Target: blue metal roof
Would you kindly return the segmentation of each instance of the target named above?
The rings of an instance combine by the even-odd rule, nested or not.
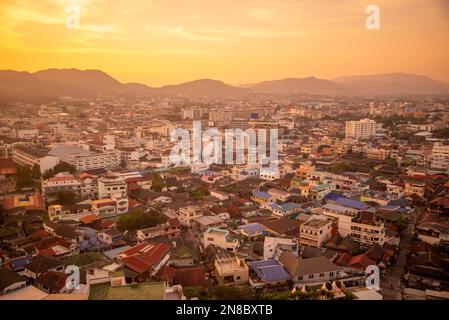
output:
[[[111,250],[105,251],[103,253],[106,257],[112,260],[116,258],[118,258],[117,257],[119,253],[128,249],[131,248],[129,245],[124,245],[126,246],[119,247]]]
[[[256,223],[251,223],[249,224],[243,225],[238,227],[238,228],[243,230],[248,233],[254,233],[262,231],[265,229],[265,225],[264,227],[262,224]]]
[[[298,204],[290,202],[282,204],[281,205],[273,202],[269,202],[271,203],[265,203],[274,210],[282,211],[283,212],[288,212],[288,211],[301,208],[302,207]]]
[[[279,281],[283,281],[291,279],[289,275],[285,270],[281,264],[275,259],[269,259],[267,260],[262,260],[258,261],[248,262],[248,264],[254,271],[262,281],[266,282]]]
[[[271,195],[265,192],[259,191],[253,191],[253,195],[261,198],[267,199],[271,199],[272,197]]]
[[[336,200],[336,203],[343,206],[352,208],[360,210],[364,209],[367,205],[364,203],[359,201],[346,198],[342,197],[341,197]]]
[[[18,269],[20,269],[24,267],[30,263],[32,259],[31,257],[21,257],[23,258],[16,259],[12,261],[11,260],[11,265],[14,271]]]
[[[328,201],[335,201],[339,199],[340,197],[341,199],[341,195],[333,192],[330,193],[325,196],[325,200]]]

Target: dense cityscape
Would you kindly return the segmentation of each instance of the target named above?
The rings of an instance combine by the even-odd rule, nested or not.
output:
[[[259,0],[255,1],[165,0],[2,0],[0,10],[0,316],[78,318],[141,318],[213,319],[252,318],[258,320],[300,318],[338,318],[395,317],[432,317],[449,297],[449,0]]]
[[[38,105],[21,102],[4,103],[0,111],[0,180],[2,205],[0,219],[0,299],[66,300],[155,299],[165,300],[216,299],[360,300],[449,299],[449,112],[449,98],[442,96],[390,97],[338,97],[303,94],[228,96],[214,97],[172,94],[147,97],[95,97],[50,99]],[[170,134],[176,127],[191,131],[194,121],[200,121],[203,130],[210,128],[241,130],[277,129],[279,133],[277,144],[278,158],[276,169],[255,164],[197,163],[174,165],[169,155],[175,143]],[[79,284],[68,287],[69,268],[78,268]],[[368,268],[379,275],[370,287]]]

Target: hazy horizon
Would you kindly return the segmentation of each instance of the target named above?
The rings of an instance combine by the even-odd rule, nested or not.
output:
[[[427,77],[433,80],[443,82],[449,84],[449,81],[434,78],[425,74],[415,74],[407,72],[400,71],[384,73],[362,74],[358,74],[338,75],[334,77],[330,78],[324,78],[318,77],[314,75],[298,76],[286,76],[280,77],[273,79],[261,79],[255,82],[239,83],[228,82],[221,79],[211,78],[205,77],[201,77],[180,82],[172,82],[156,85],[149,83],[145,83],[137,81],[124,81],[119,77],[112,74],[104,70],[98,69],[83,69],[72,67],[58,68],[52,67],[44,69],[28,70],[0,69],[0,71],[5,71],[26,72],[32,74],[40,71],[53,70],[53,69],[60,70],[67,70],[90,71],[99,71],[105,73],[121,83],[126,84],[134,83],[141,84],[154,88],[172,85],[177,85],[185,83],[192,82],[200,80],[208,80],[219,81],[231,86],[240,87],[244,87],[246,86],[264,82],[276,81],[290,79],[298,79],[317,78],[315,79],[334,81],[335,79],[349,77],[364,77],[384,75],[399,74],[405,74],[410,75]]]

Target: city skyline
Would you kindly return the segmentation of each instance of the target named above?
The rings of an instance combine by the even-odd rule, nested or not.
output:
[[[100,69],[125,82],[135,81],[152,86],[180,83],[196,79],[211,78],[235,85],[292,77],[314,77],[330,79],[340,76],[402,72],[426,75],[440,81],[449,82],[449,46],[445,40],[448,22],[449,6],[443,1],[380,1],[376,3],[380,11],[380,30],[369,30],[364,27],[368,15],[365,10],[369,3],[357,0],[346,0],[344,5],[326,1],[281,1],[274,3],[267,1],[251,2],[235,6],[224,3],[197,1],[146,2],[136,0],[124,4],[99,1],[59,1],[49,0],[38,2],[8,0],[0,5],[1,26],[0,69],[13,69],[33,72],[41,69],[54,68]],[[72,31],[66,28],[66,6],[76,3],[80,8],[80,28]]]

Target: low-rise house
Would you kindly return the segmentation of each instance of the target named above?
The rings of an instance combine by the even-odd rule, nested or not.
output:
[[[143,242],[143,241],[159,237],[160,236],[164,236],[170,239],[173,239],[179,237],[180,231],[181,226],[177,218],[173,218],[168,220],[166,223],[150,228],[138,230],[136,233],[138,241]]]
[[[371,259],[365,254],[361,254],[356,256],[352,256],[347,253],[343,253],[336,259],[335,264],[342,267],[356,270],[363,271],[364,272],[367,268],[369,266],[375,266],[377,262]]]
[[[8,293],[24,288],[26,285],[27,281],[25,277],[19,275],[13,271],[10,270],[6,268],[0,267],[0,295],[8,294]]]
[[[217,216],[203,215],[203,216],[196,218],[193,224],[193,225],[197,225],[199,228],[199,230],[204,231],[208,229],[213,227],[217,228],[219,227],[226,226],[226,224]]]
[[[97,200],[92,201],[92,212],[98,216],[102,218],[112,217],[118,215],[128,212],[129,207],[129,203],[128,198],[117,198],[111,197],[113,198],[105,198]]]
[[[79,253],[79,248],[78,244],[60,237],[51,237],[42,240],[34,246],[38,254],[38,255],[45,256],[51,256],[57,258],[64,258],[70,256],[75,255]]]
[[[191,227],[193,222],[199,217],[203,216],[203,211],[201,207],[193,205],[189,206],[183,207],[179,209],[179,221],[182,225],[186,226]]]
[[[62,172],[42,182],[42,192],[45,197],[50,197],[54,196],[59,192],[65,191],[69,191],[74,193],[80,197],[81,195],[81,182],[74,176],[68,173]]]
[[[154,277],[157,273],[168,261],[170,257],[169,253],[171,246],[165,243],[150,244],[148,243],[142,243],[137,245],[119,253],[118,256],[124,266],[124,270],[126,282],[130,283],[135,281],[140,282],[144,282]]]
[[[299,285],[309,285],[320,284],[338,279],[341,275],[343,269],[330,261],[330,260],[323,256],[305,259],[300,259],[287,250],[278,257],[279,262],[283,265],[290,275],[295,283]]]
[[[67,285],[67,280],[68,274],[52,271],[50,271],[43,274],[36,279],[35,283],[38,288],[50,294],[63,294],[70,293],[72,290]]]
[[[449,290],[449,262],[431,251],[412,257],[407,260],[405,277],[410,287],[424,287],[428,289],[436,289],[445,291]]]
[[[220,250],[217,254],[214,262],[215,276],[217,280],[220,284],[235,285],[243,284],[248,283],[249,275],[249,270],[246,264],[243,259],[239,258],[236,254],[229,252]]]
[[[236,238],[232,236],[229,230],[216,228],[209,228],[203,235],[203,241],[204,249],[211,245],[221,248],[228,251],[235,252],[238,248],[241,242]]]
[[[43,225],[45,231],[52,235],[63,238],[74,243],[79,243],[83,238],[82,233],[78,231],[75,227],[68,225],[62,225],[58,223],[50,221],[45,221]]]
[[[334,188],[331,184],[321,184],[314,186],[308,190],[308,197],[310,200],[314,200],[319,201],[323,200]]]
[[[250,223],[238,227],[238,229],[242,235],[246,236],[244,237],[252,238],[263,235],[265,230],[265,226],[261,224],[257,223]]]
[[[271,195],[272,199],[273,199],[276,201],[284,202],[288,201],[291,196],[292,195],[288,192],[281,190],[273,188],[270,188],[267,192],[267,194]]]
[[[55,258],[44,256],[35,256],[29,264],[25,266],[24,274],[29,278],[36,279],[45,273],[49,271],[63,272],[65,269],[65,262]]]
[[[287,216],[279,219],[262,219],[257,221],[265,226],[267,231],[278,237],[297,237],[299,233],[299,229],[301,221],[296,220],[291,218]]]
[[[300,204],[289,202],[283,204],[279,204],[272,202],[267,202],[262,205],[261,208],[271,210],[272,214],[277,216],[284,217],[301,211],[302,209]]]
[[[418,234],[418,238],[423,241],[433,245],[444,244],[449,244],[449,224],[447,223],[435,222],[429,221],[427,222],[423,222],[419,224],[416,228]]]
[[[251,199],[252,200],[255,202],[263,204],[263,203],[272,202],[275,200],[273,196],[272,195],[262,191],[253,191]]]
[[[293,237],[289,238],[274,237],[264,236],[264,260],[272,259],[279,256],[283,251],[291,251],[296,257],[298,254],[299,243],[297,239]]]
[[[99,241],[108,245],[113,245],[118,242],[122,240],[123,240],[123,235],[119,230],[115,229],[108,229],[97,233],[97,236]]]
[[[307,221],[300,225],[299,238],[299,242],[301,246],[309,246],[317,248],[321,247],[323,243],[330,239],[332,235],[332,220],[327,217],[314,215]]]
[[[250,268],[249,278],[249,282],[250,286],[254,289],[263,289],[266,291],[289,290],[290,275],[286,272],[284,268],[277,260],[273,259],[267,259],[269,260],[264,260],[248,262],[249,270]]]

